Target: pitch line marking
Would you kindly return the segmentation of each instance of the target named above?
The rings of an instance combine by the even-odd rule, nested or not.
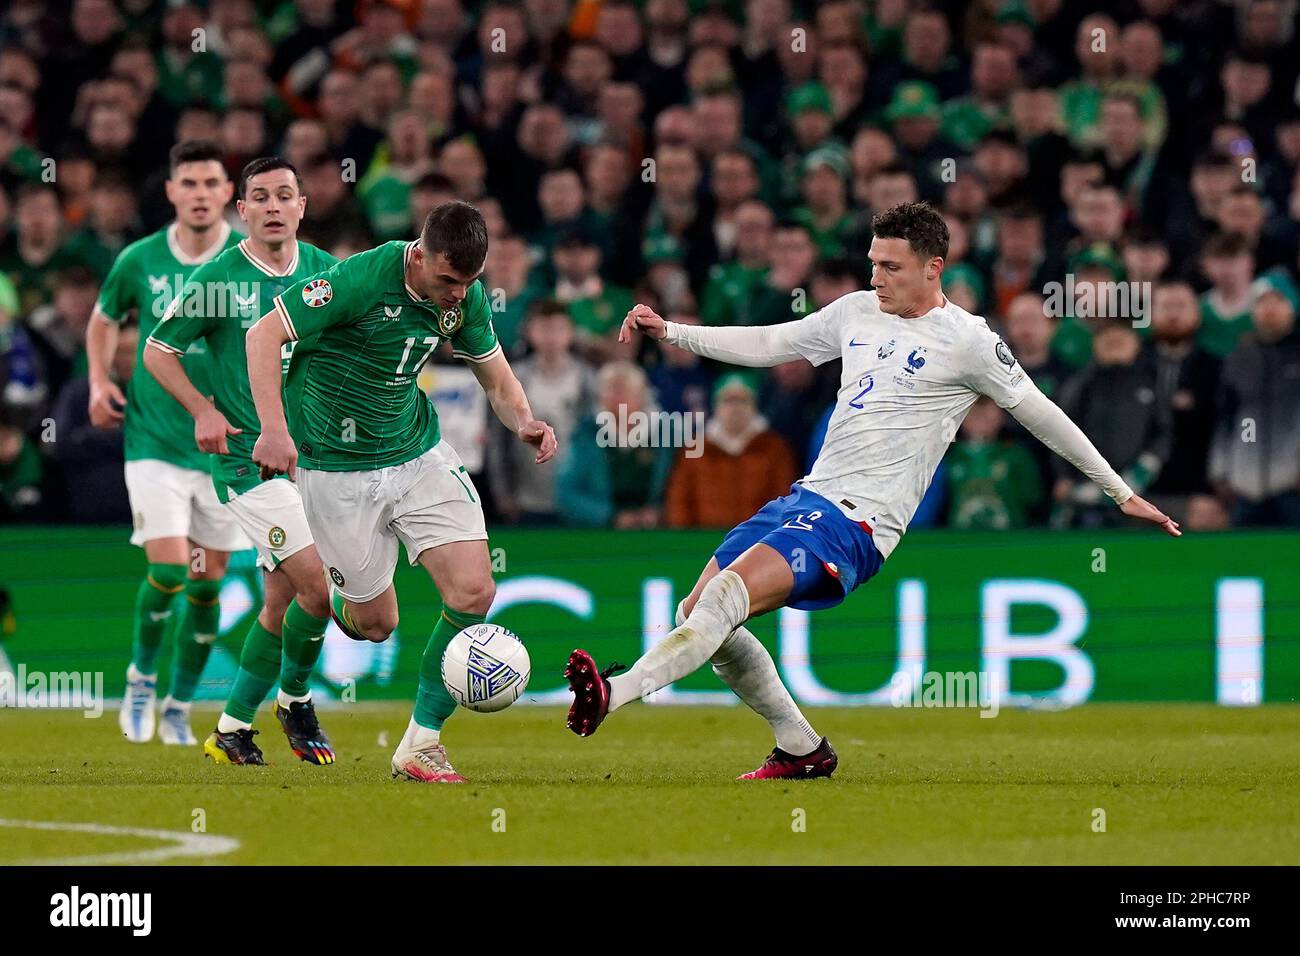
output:
[[[0,818],[0,828],[6,827],[37,830],[76,832],[169,841],[171,845],[152,849],[56,858],[21,860],[6,865],[31,866],[73,866],[154,863],[176,857],[207,857],[227,854],[239,848],[241,842],[235,838],[188,832],[117,826],[93,823],[71,823],[8,819]]]

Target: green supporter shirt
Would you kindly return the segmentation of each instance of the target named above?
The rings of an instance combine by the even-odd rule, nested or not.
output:
[[[487,294],[481,282],[473,283],[462,305],[448,310],[418,296],[406,282],[405,269],[413,244],[396,240],[343,260],[315,277],[296,283],[273,301],[290,339],[297,341],[284,390],[290,425],[303,467],[327,471],[367,471],[393,466],[418,458],[440,440],[437,412],[417,383],[419,371],[442,340],[451,340],[454,356],[476,363],[487,361],[500,352]]]
[[[126,247],[117,259],[101,287],[97,307],[111,321],[123,323],[133,310],[138,314],[139,334],[135,367],[128,386],[124,428],[126,461],[153,459],[196,470],[208,471],[207,455],[195,445],[193,420],[184,407],[168,394],[143,365],[143,349],[165,311],[198,266],[238,243],[239,237],[224,222],[219,226],[224,236],[201,260],[186,257],[175,240],[175,223]],[[198,342],[189,347],[182,361],[189,379],[202,394],[211,395],[211,378],[205,348]]]
[[[248,378],[245,338],[248,329],[272,308],[273,299],[300,280],[319,274],[338,262],[334,256],[301,240],[286,271],[281,274],[253,255],[247,239],[195,270],[186,284],[184,293],[174,301],[149,338],[149,342],[182,357],[195,342],[203,341],[211,364],[214,405],[241,434],[227,436],[228,454],[209,456],[215,489],[221,502],[261,484],[258,468],[252,463],[252,450],[261,431]],[[287,372],[292,345],[285,347],[284,368]]]

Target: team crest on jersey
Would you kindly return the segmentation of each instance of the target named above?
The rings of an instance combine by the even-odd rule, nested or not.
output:
[[[459,308],[442,310],[438,320],[439,331],[445,336],[449,337],[460,329],[463,324],[463,317]]]
[[[283,547],[286,540],[286,533],[280,526],[274,526],[269,529],[268,536],[268,543],[271,548],[276,549]]]
[[[302,288],[302,298],[305,304],[310,307],[321,307],[327,304],[332,298],[332,287],[327,279],[313,279]]]
[[[1015,364],[1015,359],[1008,347],[1000,337],[995,346],[995,353],[999,362],[1004,365],[1010,370]]]

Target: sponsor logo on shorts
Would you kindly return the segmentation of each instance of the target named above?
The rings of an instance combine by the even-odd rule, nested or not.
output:
[[[329,567],[329,574],[335,585],[340,587],[345,584],[344,576],[334,567]]]
[[[332,298],[332,287],[327,279],[314,279],[306,284],[302,290],[302,297],[305,304],[310,307],[321,307],[327,304]]]
[[[439,317],[438,324],[440,332],[445,336],[450,336],[459,330],[463,324],[463,318],[459,308],[444,310]]]
[[[273,526],[268,533],[268,542],[270,547],[274,549],[283,547],[286,540],[286,533],[280,526]]]

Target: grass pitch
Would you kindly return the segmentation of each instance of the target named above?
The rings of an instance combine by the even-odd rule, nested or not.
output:
[[[170,856],[172,862],[225,864],[1300,864],[1300,707],[1283,704],[1236,710],[1203,705],[1093,705],[1058,713],[1004,712],[984,720],[973,710],[821,709],[809,715],[840,753],[840,768],[834,780],[737,784],[732,777],[757,765],[771,745],[764,725],[743,707],[703,709],[632,705],[585,741],[566,732],[559,709],[517,707],[497,715],[456,714],[443,735],[455,764],[472,782],[466,786],[426,786],[389,780],[388,758],[407,721],[408,707],[397,704],[321,712],[339,753],[339,764],[323,768],[297,763],[265,708],[259,719],[260,743],[274,765],[264,768],[214,767],[195,748],[182,750],[121,742],[112,711],[93,721],[71,712],[8,711],[0,720],[0,863],[79,861],[112,853],[125,862],[188,838],[195,856]],[[32,823],[95,824],[91,832],[32,828]],[[204,736],[217,712],[195,710],[195,733]],[[238,842],[191,837],[197,819],[209,836]]]

